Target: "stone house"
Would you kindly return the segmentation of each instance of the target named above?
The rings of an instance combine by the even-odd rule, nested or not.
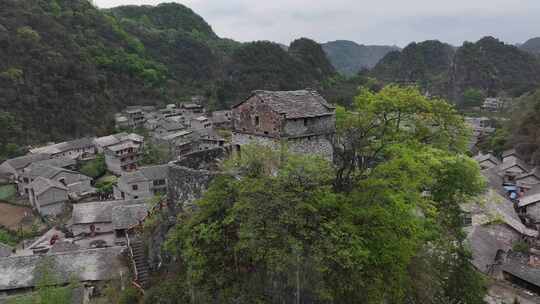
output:
[[[198,151],[208,150],[225,146],[226,142],[226,140],[213,129],[205,129],[207,130],[203,130],[196,132],[198,133],[197,148]]]
[[[194,130],[200,130],[211,129],[212,127],[212,123],[210,119],[208,117],[204,116],[199,116],[192,119],[191,120],[190,124],[190,128]]]
[[[141,106],[129,106],[121,113],[117,113],[115,116],[115,127],[118,129],[133,129],[142,127],[145,121],[145,112]]]
[[[36,178],[41,177],[58,182],[68,188],[68,192],[76,196],[84,196],[95,192],[95,188],[92,187],[92,178],[89,177],[77,172],[62,168],[45,165],[38,163],[34,163],[24,169],[21,175],[21,179],[18,185],[19,195],[24,196],[28,195],[30,190],[29,186]]]
[[[300,90],[298,91],[255,91],[244,101],[232,107],[232,119],[233,127],[232,142],[236,150],[240,151],[241,146],[251,143],[255,143],[275,148],[285,145],[290,152],[299,153],[317,154],[331,160],[333,156],[332,138],[335,133],[335,108],[314,90]]]
[[[87,160],[95,158],[96,150],[93,138],[84,138],[50,145],[38,148],[31,149],[29,153],[36,154],[48,154],[52,158],[68,158],[76,160]]]
[[[183,124],[170,119],[164,118],[160,118],[157,122],[155,127],[152,133],[154,138],[155,137],[165,136],[185,129],[185,127]]]
[[[498,166],[501,162],[492,154],[490,153],[482,155],[479,155],[473,158],[479,163],[479,164],[482,170],[487,169],[489,169]]]
[[[125,173],[118,179],[117,183],[114,187],[114,196],[116,200],[151,198],[159,194],[165,194],[167,190],[168,165],[159,165],[155,166],[142,167],[133,172]]]
[[[149,209],[147,204],[134,204],[136,205],[117,206],[112,208],[112,227],[115,233],[115,235],[118,239],[122,239],[125,235],[127,230],[139,224],[141,224],[148,215]]]
[[[232,126],[232,111],[228,110],[224,110],[220,111],[216,111],[212,112],[211,117],[212,126],[218,129],[230,129]]]
[[[169,151],[169,155],[174,158],[193,152],[196,147],[196,142],[198,137],[197,133],[190,130],[183,130],[160,137],[154,138],[155,144],[161,145],[167,147]]]
[[[105,161],[108,170],[116,175],[120,175],[124,172],[132,171],[137,169],[138,163],[142,158],[143,148],[142,143],[134,141],[125,141],[120,143],[109,146],[104,149]]]
[[[127,133],[123,132],[119,133],[94,139],[94,144],[98,152],[99,153],[103,153],[106,148],[123,142],[132,142],[139,143],[141,146],[144,142],[144,137],[134,133]]]
[[[180,106],[181,111],[184,115],[184,116],[188,118],[193,117],[200,116],[205,113],[205,109],[204,108],[201,104],[193,103],[182,103]]]
[[[495,112],[500,110],[503,109],[504,105],[504,101],[502,98],[492,97],[486,97],[484,101],[482,107],[484,110],[491,111]]]
[[[12,183],[18,183],[20,175],[24,169],[34,162],[50,159],[50,155],[46,154],[29,154],[24,156],[9,159],[3,162],[0,166],[0,172],[9,179]]]
[[[68,196],[68,188],[60,182],[42,177],[37,177],[34,181],[27,186],[30,204],[43,216],[56,216],[63,212],[69,199]]]
[[[112,221],[113,207],[140,204],[145,202],[142,200],[117,200],[113,201],[104,201],[85,203],[73,204],[71,232],[72,231],[75,236],[81,235],[83,233],[91,233],[93,232],[97,234],[110,233],[114,232]]]

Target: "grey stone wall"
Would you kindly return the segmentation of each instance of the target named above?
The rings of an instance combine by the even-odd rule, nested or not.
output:
[[[303,154],[313,154],[321,156],[326,159],[332,161],[333,159],[333,147],[329,136],[321,135],[313,136],[295,138],[291,138],[287,140],[287,146],[289,150],[294,153]]]
[[[330,135],[317,135],[295,138],[290,138],[286,140],[279,141],[279,140],[267,137],[237,133],[233,133],[233,146],[239,145],[256,144],[278,150],[284,143],[290,152],[301,154],[312,154],[319,155],[331,161],[333,160],[333,148]]]
[[[292,119],[287,119],[284,124],[283,129],[282,137],[292,137],[308,135],[319,134],[335,134],[335,115],[328,116],[312,117],[308,118]]]
[[[176,213],[180,212],[182,208],[200,198],[211,182],[215,177],[221,174],[219,171],[219,163],[228,156],[229,150],[221,147],[217,149],[208,150],[192,153],[187,155],[178,161],[170,165],[169,172],[167,194],[172,207]]]

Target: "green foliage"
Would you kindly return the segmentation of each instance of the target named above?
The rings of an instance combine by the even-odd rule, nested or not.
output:
[[[398,49],[397,47],[389,46],[365,45],[358,45],[357,43],[350,41],[339,40],[337,41],[328,42],[322,45],[325,52],[337,71],[344,76],[353,77],[361,70],[367,68],[372,68],[387,54]]]
[[[373,76],[387,83],[416,83],[425,91],[433,95],[444,96],[459,104],[464,101],[465,93],[468,89],[477,89],[493,97],[505,92],[513,96],[518,96],[535,88],[540,81],[540,60],[534,56],[525,52],[512,45],[507,45],[492,37],[485,37],[475,43],[465,42],[459,49],[437,41],[427,41],[420,43],[412,43],[401,51],[388,53],[375,67],[372,72]]]
[[[104,175],[106,172],[107,168],[104,157],[102,154],[96,155],[96,159],[87,162],[81,167],[80,172],[85,175],[91,177],[95,179],[100,177]]]
[[[481,91],[477,89],[472,88],[468,88],[463,94],[463,106],[468,107],[480,107],[483,103],[485,97]]]
[[[145,144],[141,164],[142,165],[157,165],[167,163],[170,159],[170,154],[168,148],[164,146],[157,145],[149,141]]]
[[[6,244],[10,246],[16,246],[19,241],[19,238],[14,234],[4,229],[0,228],[0,243]]]
[[[53,272],[54,267],[53,262],[50,258],[44,257],[36,269],[36,274],[35,275],[37,279],[36,292],[26,296],[18,297],[7,303],[16,304],[30,303],[39,304],[68,304],[72,303],[72,294],[75,288],[80,287],[78,282],[74,277],[68,286],[62,287],[57,286],[59,283],[59,279]]]
[[[118,304],[135,304],[139,303],[140,294],[139,293],[134,287],[128,287],[121,292],[119,299]]]
[[[25,81],[24,80],[23,78],[24,74],[22,70],[17,68],[12,67],[0,73],[0,77],[11,81],[16,84],[21,84]]]
[[[19,38],[33,43],[38,43],[41,39],[41,37],[38,32],[33,29],[29,26],[24,26],[17,29],[17,34]]]
[[[512,249],[513,251],[522,253],[527,254],[529,251],[529,244],[526,242],[522,241],[518,241],[513,244]]]
[[[153,289],[151,299],[170,296],[172,285],[179,291],[175,301],[202,303],[214,300],[226,303],[290,303],[438,303],[449,299],[458,303],[481,303],[485,290],[483,280],[470,264],[470,254],[465,250],[461,211],[458,204],[483,191],[485,186],[476,162],[463,155],[464,148],[461,142],[467,135],[463,121],[451,106],[439,99],[427,99],[414,88],[387,87],[378,93],[363,91],[357,99],[352,113],[342,108],[337,112],[338,138],[354,156],[353,162],[337,168],[326,161],[315,157],[290,154],[286,151],[273,151],[260,147],[246,147],[241,154],[225,163],[223,175],[216,177],[192,213],[182,214],[176,227],[169,236],[166,247],[178,263],[178,271],[166,287]],[[337,187],[342,167],[353,171],[346,187]],[[353,167],[361,159],[375,151],[382,151],[362,168]]]

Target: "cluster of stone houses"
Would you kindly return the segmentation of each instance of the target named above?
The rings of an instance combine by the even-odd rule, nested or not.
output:
[[[117,129],[138,128],[144,129],[149,133],[153,143],[167,149],[171,160],[196,151],[206,150],[225,145],[225,139],[217,133],[217,129],[226,129],[231,127],[231,111],[217,111],[212,113],[208,113],[203,106],[198,103],[200,98],[195,98],[191,103],[169,104],[165,108],[156,110],[154,107],[140,106],[131,106],[125,109],[120,113],[116,114],[115,121]]]
[[[61,283],[65,283],[74,275],[82,281],[92,283],[127,276],[128,268],[121,261],[121,255],[127,255],[137,284],[143,287],[148,272],[144,249],[137,239],[136,230],[152,212],[163,207],[163,202],[154,205],[148,204],[157,194],[166,198],[168,208],[181,210],[186,205],[200,197],[214,177],[219,175],[217,164],[234,150],[241,153],[243,144],[257,143],[276,148],[287,146],[292,152],[318,154],[331,159],[333,154],[331,140],[335,130],[335,110],[316,92],[309,90],[287,92],[256,91],[245,101],[233,107],[232,111],[220,111],[220,125],[234,129],[232,146],[227,144],[213,132],[213,120],[194,115],[188,128],[174,129],[169,119],[165,125],[155,121],[154,136],[171,140],[198,132],[197,149],[185,148],[178,160],[164,165],[140,167],[136,165],[145,140],[136,134],[122,133],[91,139],[93,148],[77,155],[66,150],[51,155],[52,148],[36,150],[28,155],[6,161],[0,167],[17,184],[20,194],[28,196],[40,213],[59,213],[55,208],[41,203],[44,197],[57,199],[65,204],[73,195],[82,196],[93,190],[90,178],[76,172],[77,165],[83,159],[93,158],[97,153],[103,153],[109,170],[119,176],[113,188],[114,200],[81,202],[72,205],[71,219],[66,224],[67,232],[53,229],[23,249],[13,252],[12,248],[1,248],[0,267],[0,295],[30,289],[36,285],[35,270],[47,255],[55,263],[54,268],[62,276]],[[125,117],[132,125],[141,123],[140,114],[131,107]],[[200,107],[194,104],[181,106],[180,111],[201,111]],[[173,117],[177,109],[171,106],[160,112]],[[83,266],[89,269],[78,269]]]
[[[473,254],[473,263],[480,271],[499,279],[504,279],[533,291],[540,291],[540,190],[540,174],[539,169],[525,162],[515,149],[503,152],[500,158],[490,153],[478,155],[474,158],[479,164],[488,182],[489,188],[488,194],[479,202],[467,210],[471,216],[468,238]],[[525,253],[515,251],[516,244],[527,244],[529,252]]]

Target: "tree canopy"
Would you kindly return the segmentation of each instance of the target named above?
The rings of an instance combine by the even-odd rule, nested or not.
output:
[[[349,140],[364,144],[347,146],[359,156],[381,151],[367,163],[359,165],[359,157],[351,169],[356,177],[349,180],[346,187],[337,187],[341,168],[315,156],[301,156],[254,146],[243,150],[241,156],[228,161],[221,176],[215,179],[208,190],[196,204],[196,210],[181,215],[167,242],[167,249],[175,258],[176,274],[163,285],[149,291],[145,300],[150,304],[159,299],[168,299],[172,303],[205,303],[211,301],[227,303],[449,303],[448,299],[460,303],[483,303],[484,284],[469,262],[470,257],[463,243],[464,236],[461,230],[462,215],[458,204],[482,191],[484,184],[477,164],[463,153],[461,138],[465,133],[462,121],[452,108],[441,100],[431,100],[424,97],[414,88],[387,87],[379,93],[364,92],[358,96],[354,110],[364,110],[361,118],[357,112],[341,109],[337,118],[341,145]],[[348,130],[366,133],[352,138]]]

